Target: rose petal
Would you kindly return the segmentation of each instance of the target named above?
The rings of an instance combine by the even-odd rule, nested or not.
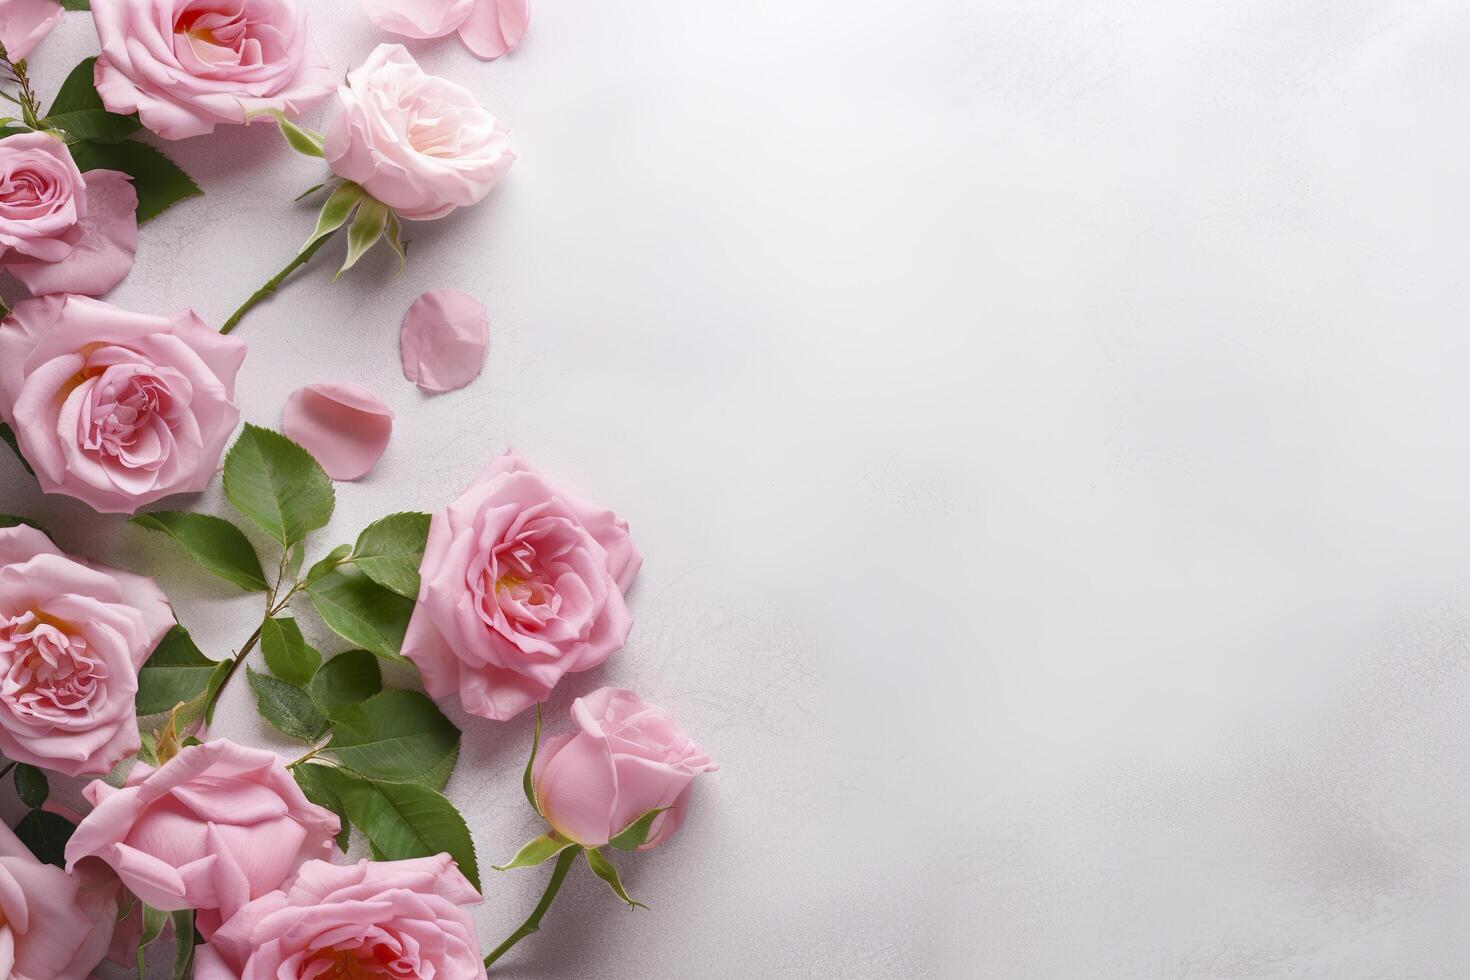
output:
[[[373,393],[359,386],[345,383],[317,383],[299,389],[290,396],[283,414],[282,429],[285,434],[308,450],[334,480],[355,480],[369,471],[383,455],[392,431],[393,412]]]
[[[360,0],[362,8],[372,23],[379,29],[414,39],[422,39],[442,37],[452,32],[465,20],[476,0]]]
[[[459,29],[461,39],[477,57],[488,60],[502,56],[519,45],[528,25],[528,11],[527,0],[477,0],[476,5]]]
[[[138,241],[137,195],[127,174],[109,170],[94,170],[83,174],[87,187],[87,212],[80,220],[81,237],[70,256],[56,262],[46,262],[18,254],[6,261],[7,268],[36,296],[54,293],[67,293],[100,296],[118,285],[132,269]]]
[[[488,343],[488,317],[483,306],[471,296],[454,289],[443,289],[424,293],[410,308],[401,328],[400,349],[404,377],[426,391],[441,392],[462,388],[481,373]]]
[[[33,49],[62,19],[63,10],[57,0],[3,0],[0,4],[0,43],[4,46],[11,61],[18,61],[27,57]]]

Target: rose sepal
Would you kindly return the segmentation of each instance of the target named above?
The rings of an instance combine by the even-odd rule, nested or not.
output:
[[[562,837],[553,831],[530,841],[522,847],[514,857],[504,865],[491,867],[498,871],[507,871],[520,868],[533,867],[541,864],[560,854],[568,848],[581,847],[576,842]]]
[[[588,865],[597,876],[606,882],[616,895],[631,908],[642,908],[646,910],[647,906],[631,898],[622,885],[619,875],[615,867],[595,848],[587,848],[584,852]]]
[[[275,119],[287,144],[294,150],[303,155],[318,158],[324,158],[324,149],[325,137],[321,134],[301,126],[291,120],[277,107],[246,114],[248,119],[267,114]]]
[[[617,849],[630,851],[635,850],[647,842],[654,821],[658,816],[673,808],[669,807],[652,808],[643,814],[636,820],[622,831],[609,840],[609,845]]]

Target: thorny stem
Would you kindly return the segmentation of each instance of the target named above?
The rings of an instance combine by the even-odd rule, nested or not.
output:
[[[294,582],[282,595],[280,591],[285,585],[286,567],[289,556],[289,548],[282,552],[276,587],[267,591],[266,606],[262,620],[232,661],[220,683],[204,706],[202,717],[208,718],[223,691],[250,653],[260,641],[266,622],[280,613],[303,587],[302,581]]]
[[[6,54],[2,45],[0,45],[0,67],[4,68],[10,79],[18,85],[20,90],[17,101],[21,108],[24,123],[30,128],[37,129],[41,128],[42,107],[31,86],[24,60],[12,62]]]
[[[298,254],[290,263],[258,290],[228,319],[220,330],[222,334],[229,334],[252,308],[277,291],[287,278],[298,269],[306,264],[336,233],[332,232],[320,238]]]
[[[534,933],[539,929],[541,921],[558,893],[575,859],[582,851],[582,847],[572,846],[561,852],[548,885],[540,901],[531,915],[522,925],[485,958],[485,966],[488,968],[522,939]]]

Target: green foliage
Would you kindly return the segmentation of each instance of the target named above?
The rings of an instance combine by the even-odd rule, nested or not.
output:
[[[114,143],[124,140],[140,129],[141,125],[136,115],[123,116],[108,112],[94,85],[94,67],[97,59],[93,57],[83,61],[75,67],[65,80],[52,103],[49,113],[41,122],[45,128],[63,132],[73,141],[87,141],[95,143]]]
[[[324,765],[307,763],[293,766],[290,770],[298,785],[310,801],[329,810],[338,816],[342,828],[335,839],[338,847],[344,854],[348,850],[350,835],[350,825],[345,806],[334,788],[333,771]]]
[[[19,526],[23,525],[28,526],[40,531],[44,534],[49,534],[44,526],[40,523],[32,519],[8,514],[0,514],[0,528],[6,528]]]
[[[168,712],[178,704],[192,701],[206,691],[213,676],[221,665],[205,656],[194,643],[188,632],[181,626],[175,625],[164,637],[139,672],[139,687],[136,699],[136,709],[139,716]]]
[[[352,182],[344,182],[335,188],[322,207],[315,230],[299,251],[304,253],[321,239],[333,234],[346,223],[359,204],[365,199],[366,195],[362,187]]]
[[[338,274],[339,276],[354,266],[385,234],[391,212],[387,206],[370,197],[363,200],[349,229],[348,236],[348,250],[346,259]]]
[[[60,0],[62,8],[67,11],[90,11],[89,0]]]
[[[501,866],[493,866],[496,871],[506,871],[521,868],[536,866],[556,856],[569,847],[579,846],[572,841],[549,834],[534,839],[522,847],[512,860]]]
[[[320,134],[300,126],[293,122],[279,109],[269,109],[268,113],[275,118],[288,145],[294,150],[301,154],[317,158],[324,158],[324,137]]]
[[[333,737],[327,747],[344,765],[369,778],[398,782],[419,782],[442,790],[458,752],[460,732],[424,694],[405,690],[390,690],[370,698],[357,706],[343,706],[334,713]]]
[[[191,558],[210,572],[249,591],[267,591],[269,587],[256,552],[247,538],[234,524],[215,516],[188,512],[166,511],[137,515],[131,522],[141,527],[166,533],[182,546]]]
[[[18,796],[24,805],[32,809],[39,809],[44,805],[49,797],[49,782],[44,772],[37,768],[26,764],[17,764],[14,769],[13,776]]]
[[[175,949],[172,980],[183,980],[187,977],[192,976],[191,969],[193,963],[196,945],[195,910],[180,910],[168,914],[173,928]]]
[[[616,869],[597,849],[593,848],[584,851],[588,865],[596,875],[607,883],[617,896],[631,907],[648,909],[646,905],[631,898],[623,887]]]
[[[328,721],[305,689],[281,679],[247,668],[248,682],[255,696],[259,713],[271,725],[288,736],[308,742],[315,742],[327,731]]]
[[[74,161],[82,171],[105,169],[120,171],[129,175],[138,197],[137,218],[139,224],[145,223],[182,200],[203,195],[203,191],[184,171],[161,151],[149,145],[129,139],[121,142],[111,143],[77,142],[70,147]]]
[[[306,587],[314,607],[325,623],[342,638],[385,659],[402,662],[401,646],[415,603],[384,588],[350,565],[333,570]]]
[[[610,845],[621,850],[635,850],[647,842],[653,824],[657,817],[671,808],[654,808],[646,812],[621,832],[609,841]]]
[[[339,654],[326,662],[310,681],[309,690],[317,704],[331,717],[345,707],[358,705],[382,691],[381,671],[377,658],[367,651],[355,650]]]
[[[276,677],[298,686],[308,684],[322,665],[322,658],[320,653],[307,644],[295,619],[291,617],[268,618],[262,623],[261,648],[267,665]]]
[[[542,725],[542,715],[541,706],[538,702],[535,707],[535,716],[532,748],[523,775],[523,791],[528,801],[539,816],[542,812],[536,797],[533,779],[533,770],[538,751]]]
[[[373,780],[345,768],[327,770],[353,825],[363,832],[380,859],[399,860],[448,853],[457,863],[461,872],[479,890],[480,879],[473,843],[463,817],[443,795],[423,785]]]
[[[290,546],[302,540],[309,531],[322,527],[331,519],[336,496],[327,474],[305,449],[280,434],[247,423],[243,432],[227,454],[224,465],[224,486],[227,497],[234,506],[284,546]]]
[[[169,913],[155,909],[143,903],[141,910],[143,925],[137,943],[136,964],[140,980],[147,980],[146,961],[146,949],[159,939],[165,926],[169,920]]]
[[[65,846],[75,830],[75,825],[58,814],[43,809],[31,809],[14,828],[15,834],[40,861],[60,867],[65,867]]]
[[[382,518],[363,530],[351,552],[351,562],[377,584],[408,599],[417,599],[420,581],[419,571],[431,522],[430,514],[405,512]]]

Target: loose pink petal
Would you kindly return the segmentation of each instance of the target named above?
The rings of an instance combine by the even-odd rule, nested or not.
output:
[[[0,41],[12,62],[26,58],[32,50],[62,19],[63,9],[57,0],[0,0]]]
[[[381,457],[391,436],[393,415],[391,409],[367,389],[349,383],[317,383],[299,389],[290,396],[283,413],[282,432],[311,452],[333,480],[355,480],[369,471]]]
[[[128,175],[110,169],[85,172],[87,212],[80,221],[81,237],[71,255],[57,262],[45,262],[15,253],[5,261],[6,268],[36,296],[54,293],[68,293],[99,296],[111,290],[125,278],[133,266],[138,240],[136,213],[138,198]]]
[[[403,36],[416,39],[438,38],[453,32],[465,19],[476,0],[360,0],[362,8],[372,23],[380,29]]]
[[[460,37],[475,55],[486,60],[497,58],[509,52],[519,45],[526,31],[529,18],[527,0],[476,0],[475,6],[459,29]]]
[[[400,349],[404,377],[426,391],[441,392],[462,388],[476,378],[482,369],[489,340],[489,322],[485,309],[477,300],[458,290],[443,289],[424,293],[409,309],[401,328]]]

